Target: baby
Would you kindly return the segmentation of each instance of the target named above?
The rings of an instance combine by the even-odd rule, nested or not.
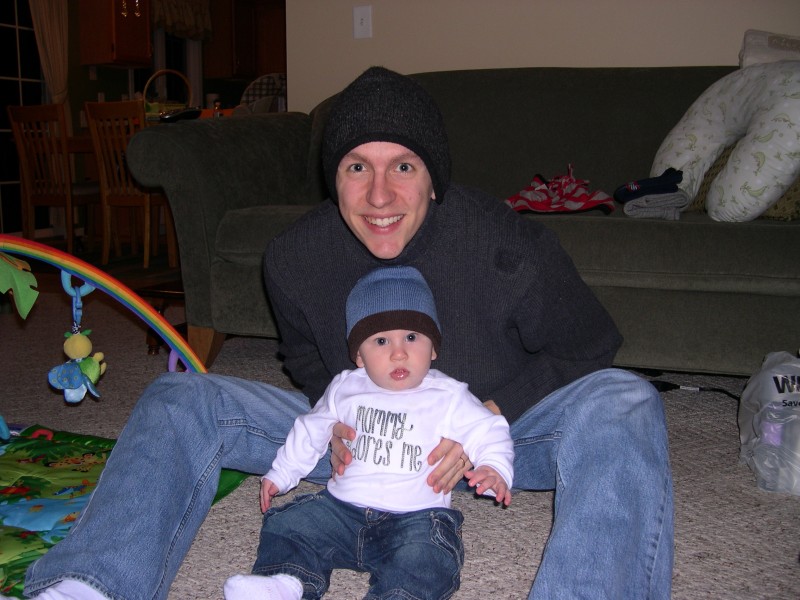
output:
[[[339,373],[310,412],[298,418],[261,484],[261,509],[266,513],[253,574],[232,576],[224,586],[226,600],[253,598],[287,599],[320,598],[325,593],[334,567],[371,572],[369,593],[379,598],[392,592],[403,597],[450,598],[459,587],[463,553],[461,537],[462,513],[451,508],[450,494],[437,492],[425,482],[434,465],[428,465],[427,456],[444,437],[458,442],[477,467],[467,472],[468,483],[480,494],[493,495],[500,506],[510,504],[513,473],[513,446],[506,420],[490,411],[463,384],[429,367],[439,351],[442,336],[431,291],[419,271],[411,267],[388,267],[375,270],[357,282],[346,301],[347,345],[357,369]],[[273,497],[290,491],[325,456],[334,426],[341,421],[356,430],[355,440],[346,442],[354,458],[342,475],[332,477],[320,493],[301,496],[280,507],[271,507]]]

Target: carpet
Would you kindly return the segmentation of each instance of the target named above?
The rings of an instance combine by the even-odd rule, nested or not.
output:
[[[676,390],[663,393],[669,429],[675,486],[676,524],[673,599],[682,600],[701,598],[795,600],[800,597],[800,497],[759,491],[752,472],[738,460],[737,402],[722,393]],[[144,324],[97,292],[85,299],[83,327],[92,329],[93,350],[105,352],[108,369],[98,384],[99,401],[88,398],[78,405],[66,405],[61,395],[47,386],[47,371],[64,360],[60,345],[71,321],[71,306],[64,294],[42,294],[25,322],[14,313],[0,313],[0,412],[9,423],[38,423],[54,429],[116,438],[141,391],[167,364],[167,354],[147,356]],[[553,494],[549,492],[518,492],[509,508],[501,509],[468,493],[454,493],[453,504],[465,514],[464,536],[466,559],[458,600],[526,598],[552,524]],[[172,586],[169,598],[179,600],[221,598],[222,583],[231,574],[248,572],[254,558],[261,523],[257,478],[250,478],[212,508]],[[280,385],[290,385],[276,357],[277,342],[265,339],[229,338],[211,372],[241,376]],[[746,382],[744,378],[665,373],[658,378],[686,386],[721,388],[738,395]],[[336,599],[361,598],[366,590],[366,575],[337,570],[328,597]],[[165,316],[176,324],[184,319],[180,307],[169,307]],[[279,501],[318,488],[305,483]]]

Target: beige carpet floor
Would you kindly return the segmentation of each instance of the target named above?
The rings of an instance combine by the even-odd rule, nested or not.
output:
[[[668,420],[675,485],[676,527],[673,599],[686,600],[701,598],[795,600],[800,599],[800,497],[760,491],[750,470],[738,462],[737,402],[721,393],[680,391],[663,393]],[[65,360],[60,350],[64,334],[72,320],[66,295],[44,293],[25,322],[10,312],[0,313],[0,411],[9,423],[39,423],[53,428],[111,437],[117,436],[144,385],[166,368],[166,354],[147,356],[143,323],[96,292],[85,301],[83,326],[91,329],[95,350],[104,352],[109,366],[98,388],[103,398],[69,406],[47,384],[46,371]],[[465,513],[466,565],[458,600],[526,598],[552,524],[552,493],[517,493],[511,507],[505,510],[463,492],[454,494],[454,505]],[[248,571],[254,557],[260,525],[257,478],[250,478],[236,491],[213,507],[172,587],[169,598],[179,600],[220,598],[223,581],[233,573]],[[270,340],[232,338],[227,341],[212,371],[289,385],[274,356],[278,345]],[[678,384],[724,388],[738,395],[745,383],[744,378],[666,373],[659,377]],[[348,599],[362,597],[366,587],[366,576],[344,571],[335,573],[329,598]],[[171,307],[166,314],[173,323],[182,321],[181,308]],[[298,492],[316,488],[303,483]]]

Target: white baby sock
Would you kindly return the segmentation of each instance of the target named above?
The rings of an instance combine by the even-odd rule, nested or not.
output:
[[[34,597],[34,600],[108,600],[107,597],[87,584],[77,580],[71,579],[65,579],[50,587]]]
[[[229,578],[225,583],[223,588],[225,600],[249,600],[255,598],[266,600],[301,600],[303,593],[303,586],[300,580],[290,575],[281,574],[271,576],[249,575],[236,575]]]

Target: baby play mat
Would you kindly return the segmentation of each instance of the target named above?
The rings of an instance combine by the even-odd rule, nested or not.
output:
[[[27,566],[66,535],[77,516],[85,505],[109,454],[114,444],[113,440],[57,432],[37,426],[25,429],[0,448],[0,593],[22,597],[22,586]]]
[[[53,430],[35,425],[23,429],[7,443],[0,445],[0,593],[23,598],[22,591],[25,572],[29,565],[65,536],[87,502],[116,440]],[[233,471],[222,471],[215,502],[234,490],[247,475]]]
[[[67,534],[88,501],[115,443],[113,439],[54,430],[40,425],[7,427],[0,414],[0,546],[0,595],[22,598],[23,581],[27,567]],[[205,372],[204,365],[174,328],[146,302],[123,284],[96,268],[70,255],[38,243],[0,234],[0,294],[10,291],[21,317],[25,318],[37,297],[36,282],[26,263],[11,259],[10,255],[20,255],[44,261],[61,269],[63,278],[76,278],[92,288],[105,292],[130,310],[161,336],[171,349],[170,368],[176,369],[179,361],[188,371]],[[235,489],[248,475],[239,472],[222,471],[215,502]],[[42,376],[43,391],[47,391],[48,377]],[[80,398],[71,400],[65,397],[67,402],[81,402]],[[147,494],[145,481],[141,493]]]

